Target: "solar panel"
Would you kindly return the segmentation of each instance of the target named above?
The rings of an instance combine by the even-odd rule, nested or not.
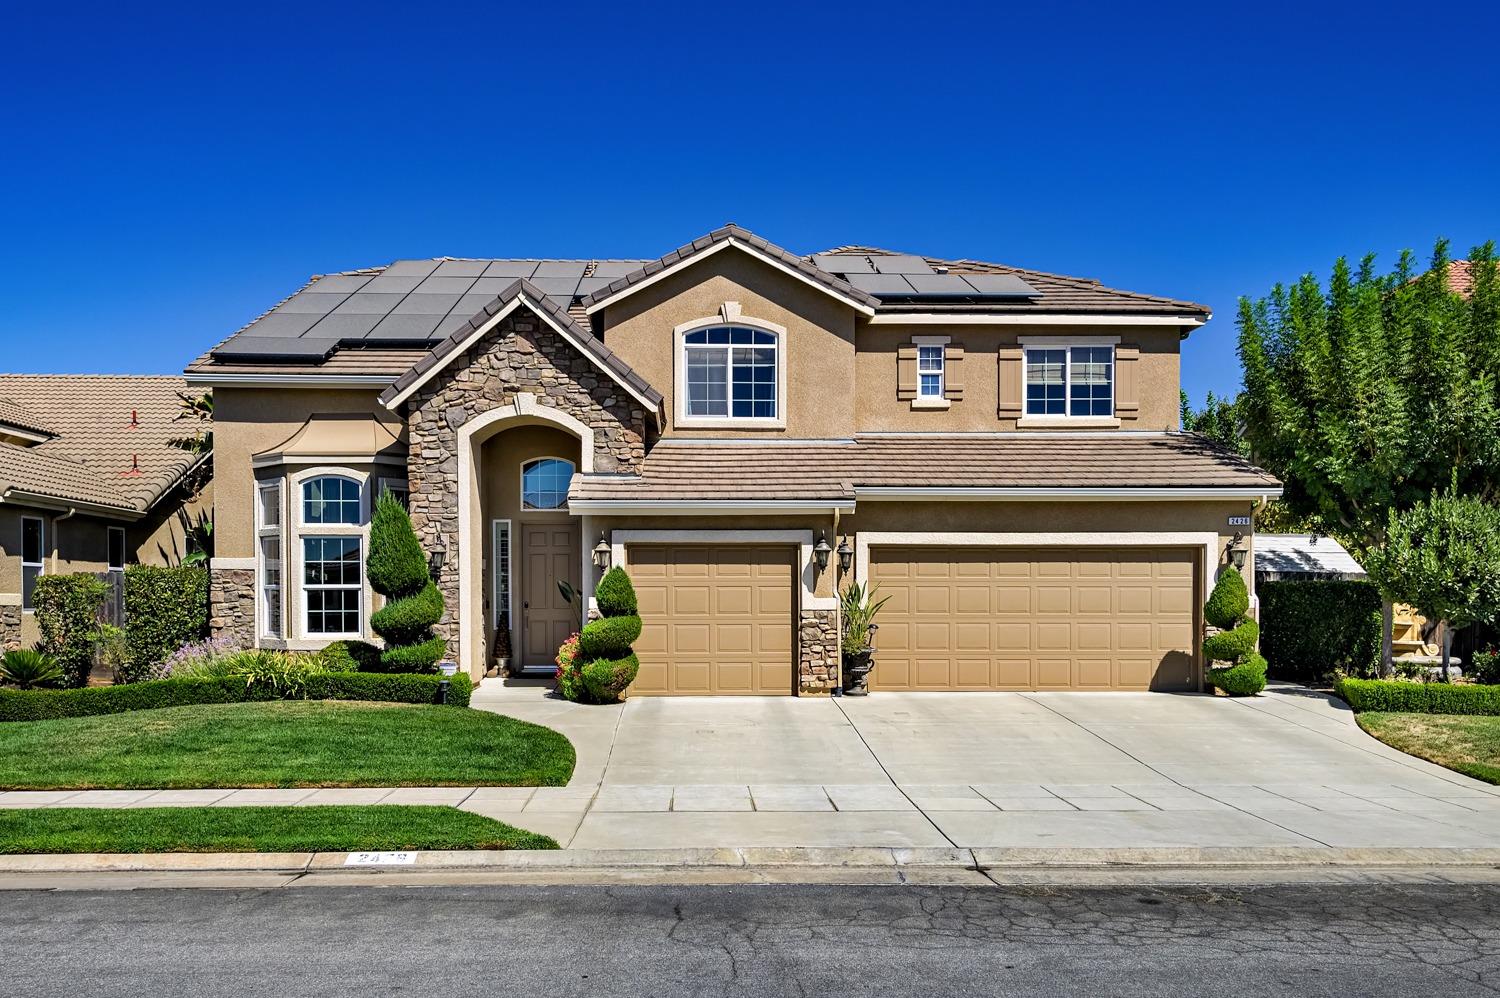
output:
[[[434,260],[410,260],[406,261],[396,261],[384,270],[382,276],[420,277],[424,278],[430,276],[437,267],[439,262]]]
[[[464,293],[467,295],[482,295],[492,299],[512,286],[520,278],[512,277],[497,277],[493,276],[480,278]]]
[[[842,275],[875,273],[874,268],[867,256],[858,254],[824,254],[813,257],[814,264],[826,272]]]
[[[315,313],[288,313],[274,312],[257,320],[247,328],[236,335],[233,339],[263,337],[296,337],[310,329],[323,316]]]
[[[462,294],[467,292],[476,281],[472,278],[458,278],[430,277],[422,282],[414,293],[427,294]]]
[[[395,293],[404,294],[413,290],[424,280],[423,276],[410,275],[406,276],[383,274],[373,279],[360,290],[366,293]]]
[[[387,316],[363,338],[366,343],[382,341],[400,342],[418,340],[426,340],[434,338],[434,332],[443,316],[439,314],[393,314]]]
[[[914,293],[912,287],[903,276],[892,274],[853,274],[846,277],[850,284],[859,289],[878,296],[893,296],[910,295]]]
[[[982,294],[996,296],[1039,297],[1042,293],[1019,277],[1007,274],[965,274],[964,279]]]
[[[930,265],[922,258],[911,255],[894,255],[890,256],[875,256],[871,258],[877,272],[883,274],[930,274],[934,273]]]
[[[613,279],[606,276],[595,275],[581,279],[576,290],[577,296],[585,296],[611,283]]]
[[[431,275],[435,277],[480,277],[488,264],[488,261],[476,261],[460,260],[461,261],[443,261]]]
[[[915,293],[922,296],[966,296],[971,297],[976,294],[975,289],[965,281],[963,277],[956,275],[936,275],[910,274],[905,277]]]
[[[632,273],[644,266],[645,261],[598,261],[596,265],[592,276],[596,277],[607,278],[611,281]]]
[[[538,266],[533,276],[537,279],[571,279],[575,286],[579,278],[583,276],[587,265],[587,261],[543,261]]]
[[[489,263],[484,272],[483,276],[487,278],[493,277],[510,278],[530,278],[534,275],[537,268],[537,262],[525,260],[494,260]]]
[[[351,293],[361,290],[372,278],[368,275],[329,275],[321,278],[313,283],[311,290],[321,293]]]
[[[340,340],[361,338],[376,326],[384,316],[375,314],[346,314],[325,316],[310,330],[307,338]]]
[[[559,298],[570,299],[574,296],[580,277],[548,277],[539,275],[531,281],[546,296]]]
[[[311,361],[325,359],[337,346],[337,339],[255,336],[237,336],[228,342],[214,349],[211,354],[217,359],[226,361],[241,360],[289,359]]]
[[[460,298],[459,294],[425,294],[413,293],[407,297],[393,310],[394,314],[422,314],[443,315],[450,311]]]
[[[336,315],[353,314],[363,314],[384,315],[391,311],[405,296],[401,294],[391,294],[358,292],[348,298],[330,314]]]
[[[343,293],[327,294],[307,291],[299,293],[277,307],[276,312],[284,314],[293,313],[328,314],[349,296]]]

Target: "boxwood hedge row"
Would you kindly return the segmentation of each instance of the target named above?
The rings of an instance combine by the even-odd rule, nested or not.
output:
[[[1335,692],[1349,703],[1356,712],[1396,712],[1500,716],[1500,685],[1473,685],[1435,682],[1429,683],[1388,680],[1369,680],[1345,678],[1336,685]]]

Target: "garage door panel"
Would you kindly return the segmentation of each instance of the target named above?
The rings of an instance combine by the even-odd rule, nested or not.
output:
[[[644,629],[635,646],[641,665],[632,694],[791,694],[794,690],[796,637],[794,615],[796,548],[789,546],[632,544],[627,551],[628,568],[636,583]]]
[[[976,548],[874,547],[870,567],[871,580],[889,600],[882,613],[873,684],[881,689],[1196,689],[1195,637],[1197,628],[1196,555],[1187,549]]]

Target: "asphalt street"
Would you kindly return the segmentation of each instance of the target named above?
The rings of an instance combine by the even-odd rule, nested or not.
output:
[[[273,890],[178,890],[11,892],[0,894],[0,991],[9,996],[445,995],[645,996],[652,995],[890,995],[1411,996],[1457,998],[1500,990],[1500,886],[1305,885],[1289,887],[1020,888],[769,886],[707,887],[338,887]]]

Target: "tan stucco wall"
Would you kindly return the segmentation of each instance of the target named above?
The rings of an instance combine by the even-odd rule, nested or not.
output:
[[[180,489],[162,500],[154,511],[145,518],[130,525],[127,532],[127,541],[133,560],[143,564],[164,565],[178,565],[188,552],[186,537],[190,526],[197,523],[201,516],[207,514],[211,517],[213,507],[214,485],[211,481],[198,493],[192,496]]]
[[[717,316],[726,301],[739,302],[744,316],[768,321],[788,329],[782,359],[787,373],[786,425],[784,430],[735,428],[682,430],[694,436],[783,436],[791,438],[847,437],[854,430],[853,403],[855,319],[858,313],[849,306],[740,251],[728,248],[603,310],[604,342],[664,396],[668,432],[675,430],[674,328],[686,322]]]
[[[1122,428],[1158,430],[1179,428],[1180,337],[1176,328],[1108,326],[923,326],[870,325],[862,320],[858,334],[856,412],[856,429],[862,431],[975,431],[1016,429],[1016,420],[998,418],[998,349],[1003,345],[1015,345],[1021,337],[1051,337],[1119,336],[1121,344],[1137,344],[1141,353],[1136,364],[1140,405],[1138,418],[1125,422]],[[914,336],[947,336],[966,353],[950,376],[963,385],[964,398],[952,400],[949,409],[913,409],[911,401],[897,399],[897,348],[912,341]]]
[[[19,605],[22,591],[21,572],[21,521],[23,516],[41,516],[44,520],[44,575],[70,574],[80,572],[98,573],[107,570],[107,527],[126,525],[79,514],[59,521],[59,512],[10,508],[0,511],[0,599],[9,604]],[[22,617],[21,641],[28,646],[34,645],[40,637],[33,614],[25,613]]]
[[[287,439],[314,413],[362,412],[392,420],[394,416],[378,404],[378,390],[317,389],[280,389],[220,387],[215,389],[215,495],[215,556],[221,558],[246,558],[254,555],[254,503],[252,457]]]

